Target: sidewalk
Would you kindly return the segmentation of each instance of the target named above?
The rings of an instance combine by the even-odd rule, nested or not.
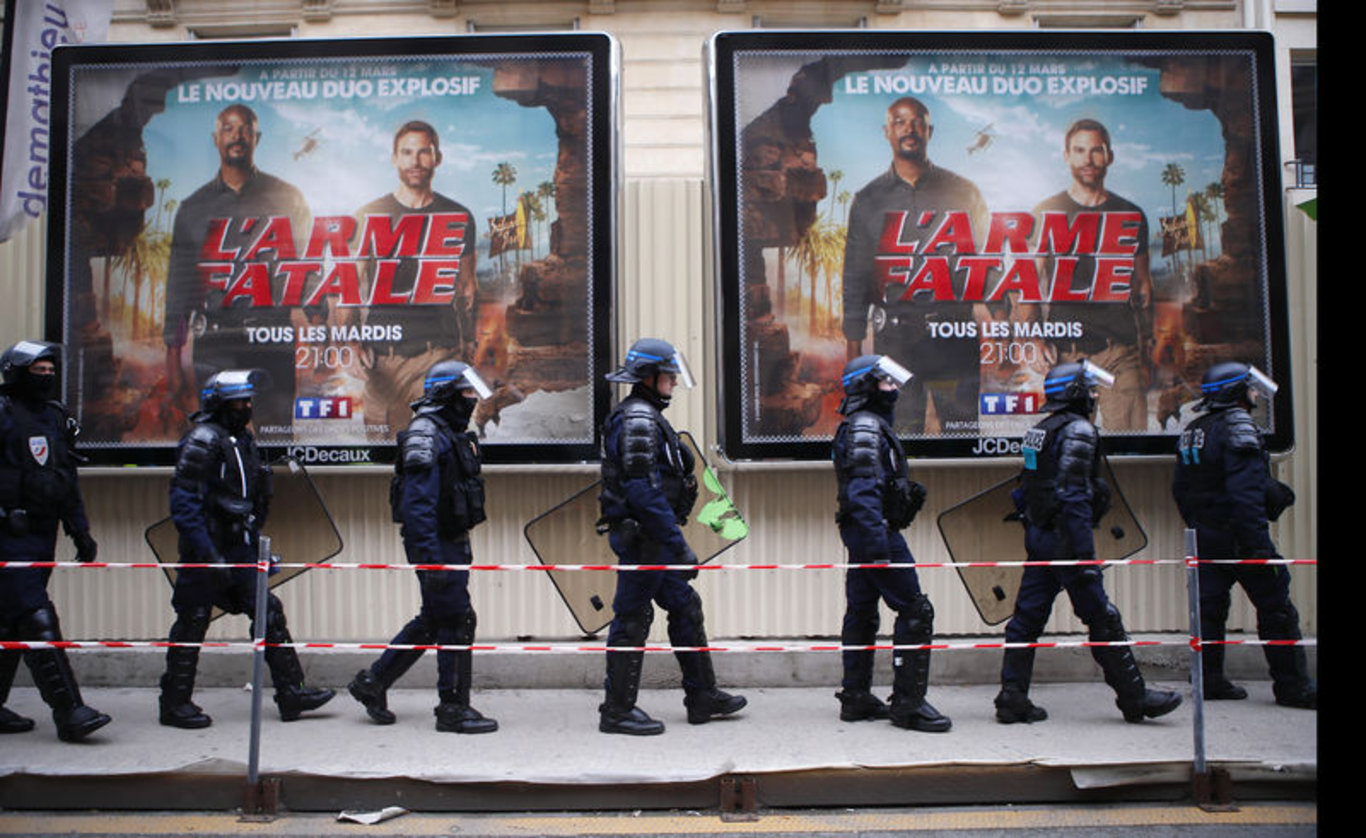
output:
[[[1187,702],[1163,719],[1125,724],[1100,677],[1086,682],[1037,684],[1030,696],[1050,713],[1046,723],[1002,726],[993,717],[994,685],[932,686],[929,699],[955,721],[952,732],[935,735],[900,730],[885,722],[840,723],[834,686],[742,688],[750,705],[735,717],[699,726],[687,725],[680,690],[643,689],[638,704],[669,726],[662,736],[638,738],[600,734],[596,727],[600,691],[583,689],[477,689],[472,704],[501,723],[499,732],[478,737],[439,733],[434,728],[432,689],[397,689],[389,693],[398,724],[376,727],[339,684],[336,699],[295,723],[281,723],[269,696],[264,696],[260,773],[279,782],[280,806],[297,811],[335,811],[399,805],[415,811],[520,811],[726,807],[726,796],[751,779],[751,806],[893,805],[1120,800],[1190,799],[1193,710],[1185,682],[1158,679],[1152,686],[1182,691]],[[58,742],[47,710],[31,687],[16,687],[7,706],[39,721],[35,732],[0,737],[0,808],[46,809],[230,810],[242,805],[248,755],[249,693],[242,688],[206,687],[194,696],[216,723],[203,731],[174,730],[157,724],[157,691],[141,687],[86,687],[86,702],[113,716],[114,722],[79,745]],[[1317,791],[1317,713],[1275,706],[1268,681],[1251,681],[1249,700],[1206,704],[1206,748],[1211,768],[1227,769],[1239,799],[1307,799]]]

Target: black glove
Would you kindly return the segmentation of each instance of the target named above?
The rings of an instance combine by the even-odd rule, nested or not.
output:
[[[98,552],[98,547],[96,542],[87,530],[71,534],[71,538],[76,548],[76,561],[83,563],[89,563],[96,559]]]
[[[690,580],[695,579],[698,574],[697,566],[699,562],[698,558],[690,546],[685,545],[683,553],[676,554],[673,564],[682,565],[691,565],[693,569],[684,571],[679,571],[685,579]]]

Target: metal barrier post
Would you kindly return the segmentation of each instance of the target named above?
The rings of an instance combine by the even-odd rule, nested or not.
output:
[[[274,814],[278,801],[273,799],[279,791],[273,783],[269,789],[263,787],[259,775],[259,761],[264,664],[270,560],[270,537],[258,536],[256,599],[253,638],[253,657],[251,687],[251,706],[247,784],[244,800],[243,813],[245,818]]]
[[[1188,528],[1184,532],[1191,645],[1191,685],[1192,689],[1194,754],[1193,760],[1192,787],[1194,799],[1201,808],[1215,810],[1231,809],[1231,787],[1229,774],[1223,769],[1209,770],[1207,765],[1205,735],[1203,667],[1203,640],[1200,617],[1198,540],[1196,530]]]

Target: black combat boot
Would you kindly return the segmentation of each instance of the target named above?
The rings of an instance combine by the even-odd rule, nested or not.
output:
[[[1147,718],[1156,718],[1174,711],[1182,702],[1181,696],[1175,692],[1147,688],[1130,648],[1121,646],[1108,647],[1092,647],[1092,654],[1103,670],[1106,681],[1116,692],[1116,704],[1127,722],[1138,723]]]
[[[387,690],[420,659],[425,650],[420,649],[387,649],[370,669],[359,671],[347,687],[351,696],[365,706],[367,714],[375,723],[383,725],[394,724],[397,716],[387,708]],[[419,616],[410,621],[390,642],[394,645],[429,645],[435,640],[425,621]]]
[[[684,703],[688,722],[693,725],[708,723],[711,719],[736,713],[747,705],[747,700],[742,696],[728,694],[718,689],[710,654],[706,652],[685,652],[676,654],[683,676],[685,687]],[[706,641],[704,637],[700,642],[692,645],[705,646]]]
[[[606,733],[616,733],[641,736],[662,734],[666,728],[663,723],[654,719],[636,706],[639,682],[643,665],[644,652],[616,652],[609,649],[607,655],[605,687],[606,699],[599,707],[600,717],[599,731]]]
[[[1247,698],[1248,694],[1244,688],[1231,682],[1224,674],[1225,650],[1224,645],[1202,645],[1201,650],[1203,692],[1205,700],[1242,700]]]
[[[485,717],[469,705],[468,691],[456,691],[440,691],[440,704],[433,710],[436,717],[436,727],[437,731],[470,734],[492,733],[499,728],[496,720]]]
[[[212,725],[212,719],[197,705],[191,701],[195,682],[199,649],[191,647],[170,647],[166,653],[167,668],[160,681],[159,718],[160,724],[183,729],[201,729]]]
[[[1278,705],[1306,709],[1317,709],[1317,687],[1308,674],[1307,657],[1303,647],[1298,645],[1263,645],[1263,652],[1268,664],[1273,682],[1273,694]],[[1282,606],[1257,615],[1259,639],[1270,641],[1299,641],[1302,637],[1299,626],[1299,615],[1293,604],[1288,601]]]
[[[834,695],[841,702],[840,719],[849,722],[867,720],[885,719],[889,718],[888,706],[869,691],[853,691],[846,689]]]
[[[875,655],[871,649],[847,649],[841,653],[843,668],[843,689],[834,695],[841,702],[840,719],[849,722],[878,719],[887,719],[889,715],[887,705],[871,693],[871,687]],[[841,630],[841,645],[848,647],[871,645],[875,640],[879,622],[879,615],[875,607],[870,613],[860,613],[846,612]]]
[[[1025,690],[1014,684],[1004,685],[994,700],[997,722],[1004,724],[1041,722],[1047,719],[1048,715],[1045,709],[1034,704],[1030,701]]]
[[[302,713],[320,708],[336,695],[332,689],[307,687],[303,682],[304,676],[295,650],[291,648],[276,648],[268,647],[265,655],[275,689],[274,699],[282,721],[289,722],[299,719]]]
[[[1036,650],[1032,648],[1005,649],[1002,668],[1002,687],[995,700],[997,722],[1004,724],[1041,722],[1048,718],[1047,710],[1032,703],[1028,698]]]
[[[112,718],[84,704],[65,651],[61,649],[43,648],[24,652],[25,660],[42,697],[51,709],[59,739],[68,742],[79,741],[110,722]],[[60,626],[55,610],[48,605],[25,616],[19,629],[25,640],[56,642],[61,640]]]
[[[289,722],[297,720],[303,712],[314,710],[324,705],[336,695],[332,689],[307,687],[304,683],[304,675],[296,650],[286,645],[293,642],[288,631],[282,603],[272,594],[267,597],[267,624],[265,634],[266,648],[264,654],[266,664],[270,671],[275,691],[274,699],[282,721]]]
[[[498,721],[485,717],[469,705],[472,681],[472,652],[466,649],[461,651],[445,652],[453,657],[455,690],[439,690],[440,704],[434,710],[437,719],[436,726],[437,731],[470,734],[492,733],[498,729]],[[453,645],[469,646],[475,638],[476,616],[474,610],[468,610],[460,620]]]
[[[1204,696],[1205,700],[1242,700],[1247,698],[1247,691],[1240,686],[1233,684],[1224,674],[1226,648],[1223,642],[1226,636],[1224,627],[1228,614],[1228,603],[1223,601],[1221,608],[1216,606],[1215,613],[1211,613],[1202,606],[1200,633],[1202,642],[1200,653]]]
[[[30,732],[35,726],[34,720],[19,715],[3,706],[8,699],[11,685],[22,653],[18,650],[0,650],[0,734]]]
[[[109,716],[83,704],[82,699],[64,650],[58,649],[42,649],[27,651],[26,659],[36,684],[44,700],[51,708],[59,739],[66,742],[79,741],[110,722]]]
[[[888,711],[892,724],[902,728],[931,733],[946,732],[951,729],[951,719],[941,713],[926,700],[931,652],[927,648],[909,651],[897,649],[893,653],[893,690],[891,704]],[[918,645],[929,640],[920,641],[894,637],[894,645]]]
[[[703,724],[716,717],[732,714],[745,707],[748,701],[743,697],[729,694],[717,689],[714,670],[709,652],[703,651],[674,652],[680,668],[685,695],[684,702],[689,724]],[[690,602],[680,612],[669,612],[668,623],[670,641],[674,647],[705,648],[708,644],[700,595],[691,590]]]

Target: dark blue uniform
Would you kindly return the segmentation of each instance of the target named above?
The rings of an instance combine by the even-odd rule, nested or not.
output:
[[[1029,561],[1094,559],[1096,555],[1092,529],[1108,508],[1109,487],[1099,477],[1100,454],[1097,430],[1082,411],[1089,413],[1090,403],[1082,400],[1061,407],[1026,433],[1023,445],[1025,467],[1013,498],[1026,523],[1026,548]],[[1078,618],[1086,624],[1091,641],[1120,642],[1128,640],[1120,612],[1106,596],[1100,567],[1067,565],[1053,567],[1029,566],[1024,571],[1013,614],[1004,635],[1009,643],[1034,643],[1042,633],[1058,594],[1066,590]],[[1136,722],[1166,714],[1181,704],[1179,694],[1148,689],[1128,646],[1092,647],[1091,652],[1117,696],[1116,703],[1127,721]],[[1032,675],[1034,648],[1006,650],[1001,673],[1002,689],[996,700],[997,717],[1002,723],[1042,721],[1048,715],[1026,698]]]
[[[610,414],[604,429],[602,516],[609,525],[609,544],[622,565],[655,564],[685,564],[696,560],[679,527],[690,512],[696,499],[696,485],[690,482],[694,464],[691,452],[682,446],[673,428],[654,403],[635,393]],[[681,571],[619,572],[613,607],[615,616],[609,630],[608,645],[642,646],[653,618],[652,601],[667,611],[670,642],[678,646],[706,645],[701,602],[689,583],[689,575]],[[697,654],[679,653],[685,690],[704,689],[704,676],[695,665]]]
[[[0,508],[8,518],[0,523],[0,554],[8,561],[54,561],[59,522],[69,533],[88,532],[89,526],[78,486],[72,423],[63,406],[56,402],[28,402],[0,395]],[[11,637],[14,622],[35,609],[52,606],[46,590],[51,568],[0,569],[0,624]],[[17,656],[18,652],[0,652],[0,656]]]
[[[468,530],[484,519],[481,468],[475,433],[456,430],[433,414],[420,414],[399,437],[398,516],[407,559],[412,564],[468,565],[473,561]],[[468,592],[468,571],[417,571],[422,604],[420,613],[395,638],[396,643],[415,644],[468,645],[473,639],[476,618]],[[450,693],[457,688],[457,652],[438,651],[438,691]],[[405,670],[417,657],[400,650],[387,650],[377,668],[384,669],[400,660],[406,661]],[[467,652],[460,659],[468,660]]]
[[[1021,487],[1016,490],[1016,504],[1026,516],[1026,551],[1030,561],[1096,558],[1091,524],[1101,516],[1094,506],[1099,466],[1098,434],[1086,417],[1060,410],[1042,421],[1025,437],[1025,468]],[[1093,639],[1114,639],[1120,615],[1107,598],[1099,567],[1026,567],[1013,614],[1005,632],[1007,642],[1035,642],[1042,633],[1057,595],[1066,589],[1076,614],[1089,628]],[[1028,686],[1034,650],[1014,650],[1007,654],[1002,676],[1003,683]]]
[[[194,425],[181,441],[169,495],[171,516],[178,533],[181,562],[238,565],[230,568],[184,568],[177,572],[172,599],[177,618],[168,635],[173,643],[197,644],[203,641],[215,606],[229,613],[250,615],[254,637],[256,586],[264,581],[257,567],[260,529],[266,519],[272,494],[271,469],[261,461],[250,430],[229,431],[215,414],[194,416]],[[292,643],[282,602],[273,594],[267,594],[265,659],[271,674],[277,706],[284,721],[296,720],[303,710],[314,709],[332,697],[331,691],[307,689],[296,651],[276,645]],[[197,645],[168,647],[166,672],[161,679],[161,722],[171,726],[192,728],[207,727],[212,721],[191,702],[199,653]]]
[[[1181,434],[1172,492],[1185,523],[1197,531],[1199,559],[1280,558],[1269,532],[1268,522],[1293,500],[1293,493],[1271,477],[1262,434],[1244,406],[1215,406],[1192,422]],[[1201,651],[1207,696],[1214,698],[1242,698],[1247,694],[1227,681],[1223,670],[1225,627],[1231,604],[1231,587],[1241,583],[1256,610],[1259,637],[1265,640],[1300,640],[1299,615],[1290,599],[1290,575],[1285,566],[1200,564],[1199,575],[1202,640],[1216,642]],[[1308,676],[1304,650],[1297,646],[1264,646],[1277,702],[1294,706],[1316,706],[1316,687]]]
[[[394,522],[399,523],[407,558],[414,565],[469,565],[472,560],[469,530],[486,520],[481,460],[476,434],[466,430],[482,382],[476,371],[460,361],[443,361],[431,367],[424,380],[424,397],[412,405],[417,413],[397,439],[398,453],[390,498]],[[390,645],[419,646],[435,643],[444,646],[469,646],[474,640],[477,619],[468,594],[468,570],[418,570],[422,610],[393,638]],[[438,731],[473,734],[497,731],[498,724],[471,708],[472,651],[446,649],[437,651],[439,705],[434,709]],[[367,669],[359,671],[347,688],[377,724],[393,724],[397,718],[387,705],[387,690],[423,655],[423,649],[388,649]]]
[[[848,569],[845,579],[846,608],[841,635],[843,646],[873,645],[879,628],[879,597],[896,613],[892,641],[898,646],[928,644],[932,637],[934,609],[920,588],[912,555],[900,530],[908,525],[924,499],[923,488],[910,481],[905,453],[890,427],[891,411],[889,403],[875,400],[870,406],[851,412],[837,429],[831,450],[839,486],[837,522],[852,564],[889,562],[903,567],[888,570]],[[928,650],[896,651],[893,660],[894,681],[890,716],[900,725],[925,730],[948,730],[948,721],[925,703],[930,659]],[[873,651],[845,651],[842,702],[844,719],[881,718],[887,714],[881,703],[869,699],[874,658]]]
[[[59,522],[79,545],[88,544],[77,557],[86,562],[96,557],[78,484],[74,443],[76,427],[61,403],[0,394],[0,512],[0,556],[9,561],[54,561]],[[21,655],[25,658],[44,701],[51,706],[59,737],[65,741],[77,741],[110,721],[109,717],[84,705],[64,649],[43,648],[26,651],[0,650],[0,733],[17,733],[32,729],[34,723],[4,708]],[[51,568],[0,568],[0,638],[49,642],[62,640],[57,612],[46,591]]]

